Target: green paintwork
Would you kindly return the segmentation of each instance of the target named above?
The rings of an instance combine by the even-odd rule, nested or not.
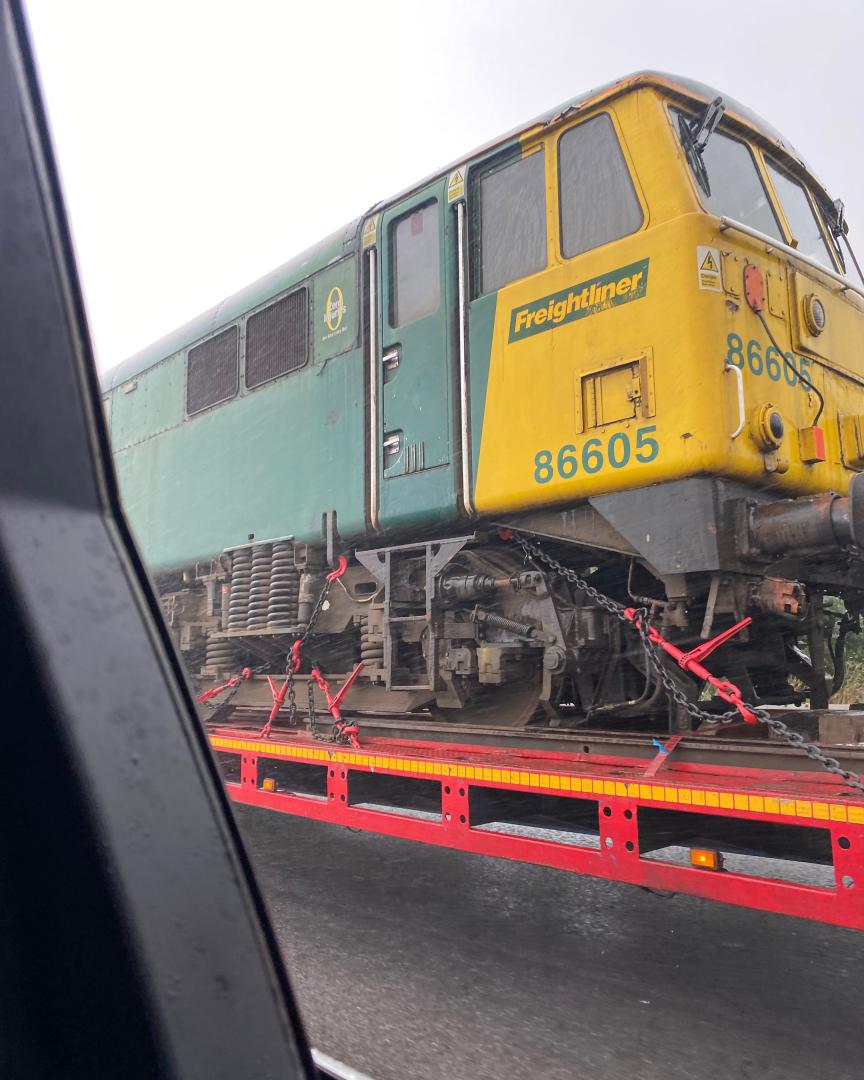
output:
[[[455,473],[453,468],[452,395],[451,315],[454,293],[451,277],[454,260],[449,249],[449,231],[443,227],[450,217],[446,201],[446,182],[441,180],[388,209],[383,216],[380,237],[380,335],[382,355],[395,346],[399,348],[399,366],[386,377],[381,389],[381,415],[378,426],[382,444],[387,432],[402,431],[402,451],[385,467],[382,459],[379,520],[382,528],[406,528],[456,517]],[[439,230],[440,303],[437,310],[402,327],[391,327],[393,229],[402,217],[433,199],[437,200]]]
[[[317,274],[314,280],[312,306],[312,338],[315,362],[323,362],[333,358],[356,346],[358,342],[359,324],[359,302],[356,257],[352,256]]]
[[[479,297],[469,305],[470,404],[472,443],[472,486],[476,481],[482,436],[491,353],[491,348],[497,305],[497,292]]]
[[[125,509],[150,567],[157,571],[206,559],[254,534],[258,539],[290,534],[307,541],[321,541],[323,512],[335,509],[343,537],[361,536],[365,529],[365,484],[361,468],[364,425],[364,366],[358,341],[359,311],[356,272],[357,225],[335,235],[109,373],[107,405],[118,478]],[[187,348],[216,329],[238,323],[243,355],[246,316],[302,282],[312,288],[309,365],[247,392],[241,363],[239,396],[193,417],[185,418],[185,369]],[[324,328],[324,304],[334,285],[342,290],[344,309],[336,334]]]
[[[177,353],[122,384],[111,396],[112,404],[111,428],[114,450],[118,451],[182,424],[184,417],[185,380],[185,362],[183,353]]]
[[[188,420],[168,432],[115,452],[115,462],[126,511],[150,567],[157,570],[184,565],[215,555],[224,548],[245,542],[250,532],[261,539],[291,534],[306,541],[321,541],[323,511],[335,509],[342,536],[360,535],[364,529],[364,497],[362,471],[357,469],[358,448],[363,446],[363,371],[360,350],[353,350],[319,367],[311,365]]]
[[[225,327],[306,279],[312,274],[357,249],[358,220],[328,237],[306,251],[272,271],[252,284],[128,359],[106,373],[102,380],[103,391],[109,391],[170,356],[189,347],[219,329]]]

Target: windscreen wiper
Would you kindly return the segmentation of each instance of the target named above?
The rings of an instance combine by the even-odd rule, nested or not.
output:
[[[710,197],[711,193],[709,178],[703,157],[703,153],[710,138],[726,110],[722,97],[718,97],[708,104],[700,116],[693,118],[687,116],[683,113],[679,113],[679,123],[680,137],[687,159],[701,189]]]
[[[849,275],[849,268],[846,257],[841,249],[841,240],[845,243],[849,258],[857,273],[860,281],[864,285],[864,275],[848,239],[849,226],[845,216],[845,207],[842,199],[837,199],[830,203],[824,203],[822,209],[836,248],[845,272]]]

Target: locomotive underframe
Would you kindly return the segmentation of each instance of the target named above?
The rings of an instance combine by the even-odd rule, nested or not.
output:
[[[541,541],[548,552],[620,604],[645,607],[659,631],[682,649],[691,648],[749,615],[753,622],[711,657],[710,670],[738,685],[750,703],[811,708],[800,721],[812,734],[813,710],[824,711],[843,678],[843,641],[855,629],[864,596],[864,567],[851,538],[852,498],[812,506],[804,500],[784,500],[720,479],[705,476],[593,499],[579,506],[485,523],[469,533],[353,550],[347,573],[334,584],[306,648],[306,657],[333,678],[344,677],[360,660],[364,664],[345,709],[508,728],[580,728],[679,732],[692,730],[691,718],[672,702],[648,668],[637,634],[558,575],[527,561],[506,532],[513,529]],[[193,672],[207,686],[246,666],[280,675],[293,640],[307,624],[326,575],[328,545],[312,546],[281,538],[236,547],[206,567],[190,568],[161,582],[167,616]],[[857,734],[826,712],[820,729],[823,741],[855,742]],[[266,681],[252,680],[239,691],[238,705],[266,704],[270,699]],[[797,530],[773,522],[753,527],[754,509],[763,506],[780,519],[788,506]],[[702,686],[673,664],[668,671],[692,702],[700,699]],[[340,546],[332,518],[329,547]]]

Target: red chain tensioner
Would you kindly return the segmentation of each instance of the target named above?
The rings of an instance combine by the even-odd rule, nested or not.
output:
[[[339,735],[347,738],[353,749],[359,749],[359,728],[354,720],[343,720],[340,709],[341,704],[348,691],[364,666],[362,661],[356,665],[351,673],[335,695],[331,695],[328,683],[317,667],[311,669],[311,677],[315,680],[325,697],[328,709],[334,721],[334,728]]]
[[[740,689],[732,683],[715,677],[702,665],[701,661],[753,622],[749,616],[713,638],[699,645],[689,652],[685,652],[663,638],[661,634],[652,627],[647,628],[650,641],[661,648],[676,661],[683,670],[710,684],[721,699],[734,707],[746,722],[753,724],[758,722],[758,717],[744,704]],[[631,607],[625,609],[623,614],[632,623],[637,624],[637,610]]]
[[[331,699],[326,682],[316,668],[312,670],[312,675],[324,692],[328,702],[328,707],[338,724],[342,724],[338,707],[363,665],[362,662],[352,673],[335,697]],[[267,721],[258,736],[265,737],[270,734],[274,722],[285,700],[291,681],[290,677],[278,688],[271,675],[266,675],[273,700],[273,705]],[[290,666],[292,675],[299,671],[301,664],[301,650],[303,643],[303,635],[292,644]],[[346,572],[348,565],[347,556],[339,555],[337,561],[337,567],[326,576],[328,587]],[[355,739],[359,729],[353,724],[353,731],[340,728],[340,732],[350,736],[353,746],[359,745]]]
[[[196,700],[200,703],[205,702],[215,697],[228,690],[236,687],[243,681],[250,679],[253,674],[252,670],[248,667],[244,667],[239,675],[233,677],[223,684],[205,691],[198,695]]]

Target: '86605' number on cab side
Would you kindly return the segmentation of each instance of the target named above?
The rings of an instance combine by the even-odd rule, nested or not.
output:
[[[634,461],[640,463],[649,463],[657,457],[660,451],[659,442],[653,436],[657,425],[648,425],[636,430],[631,441],[631,433],[624,431],[616,432],[606,438],[594,437],[587,439],[579,448],[573,444],[565,444],[554,454],[549,450],[540,450],[534,456],[534,481],[539,484],[546,484],[556,477],[567,480],[581,472],[588,475],[596,474],[605,468],[620,469]]]

